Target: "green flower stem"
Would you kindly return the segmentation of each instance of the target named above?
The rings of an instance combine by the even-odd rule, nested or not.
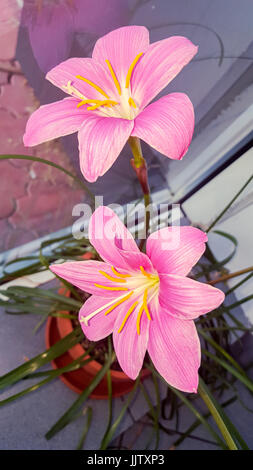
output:
[[[228,446],[229,450],[239,450],[231,434],[225,421],[222,417],[221,409],[219,411],[220,406],[216,402],[210,394],[208,389],[202,379],[199,376],[199,383],[198,392],[200,396],[206,405],[209,410],[221,433],[224,439]]]
[[[148,175],[146,162],[143,156],[140,142],[139,138],[135,137],[130,137],[128,141],[132,151],[133,157],[130,162],[137,176],[141,186],[143,192],[145,208],[145,238],[141,240],[140,245],[140,250],[142,250],[146,239],[148,235],[150,223],[150,215],[149,206],[151,201],[150,198],[150,190],[148,180]]]

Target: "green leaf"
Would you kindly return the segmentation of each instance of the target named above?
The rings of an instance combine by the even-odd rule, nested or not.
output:
[[[5,405],[32,392],[45,385],[54,379],[58,377],[67,372],[71,372],[72,371],[77,370],[92,360],[91,358],[84,360],[80,360],[88,354],[84,352],[84,354],[70,364],[61,368],[47,372],[47,377],[43,380],[25,389],[20,392],[9,397],[1,401],[0,402],[0,407]],[[31,378],[36,377],[32,375]]]
[[[100,448],[100,450],[105,450],[108,446],[113,437],[114,434],[116,430],[123,418],[134,396],[134,394],[138,386],[140,379],[140,377],[138,377],[135,382],[134,386],[132,390],[128,396],[127,399],[122,407],[120,412],[117,418],[112,425],[109,430],[107,430],[103,437]]]
[[[235,201],[249,184],[252,180],[253,179],[253,175],[250,176],[250,177],[232,199],[211,224],[207,230],[206,229],[207,234],[217,223],[223,216],[232,205]]]
[[[146,366],[151,369],[149,370],[154,370],[154,373],[172,390],[174,394],[180,398],[181,400],[190,410],[196,417],[204,426],[215,439],[219,446],[220,446],[224,449],[227,449],[227,447],[220,437],[214,430],[205,417],[199,412],[185,395],[180,391],[176,389],[169,385],[161,375],[155,370],[153,366],[152,367],[148,365]]]
[[[106,430],[104,436],[106,436],[109,432],[111,427],[112,419],[112,386],[111,373],[109,369],[107,372],[107,378],[108,396],[108,422]],[[101,447],[105,446],[104,445],[104,437],[101,444]],[[110,341],[110,345],[111,345],[111,341],[109,336],[108,341]]]
[[[197,328],[198,333],[205,338],[207,342],[208,342],[219,352],[238,370],[241,374],[246,376],[245,372],[244,371],[237,362],[233,359],[231,355],[226,351],[212,338],[208,335],[201,329]]]
[[[214,361],[218,363],[240,381],[252,392],[253,392],[253,383],[249,377],[247,376],[245,372],[241,373],[240,373],[238,369],[232,366],[225,361],[221,359],[207,350],[203,348],[202,347],[202,352],[207,356],[214,360]]]
[[[140,387],[147,403],[154,422],[154,430],[156,435],[156,439],[155,450],[158,448],[159,442],[159,418],[158,411],[154,408],[151,400],[142,382],[140,382]]]
[[[76,344],[80,342],[83,337],[81,327],[77,327],[68,335],[63,338],[50,348],[41,354],[38,355],[32,359],[21,365],[15,369],[9,372],[0,378],[0,389],[3,389],[15,383],[21,379],[35,371],[42,366],[47,363],[51,361],[62,354],[70,349]]]
[[[87,407],[89,408],[86,408],[83,414],[84,414],[84,417],[87,413],[87,418],[85,424],[80,440],[76,448],[76,450],[82,450],[86,439],[87,434],[89,430],[91,423],[93,411],[91,407]]]
[[[115,357],[114,355],[109,355],[106,362],[93,379],[87,387],[74,402],[71,406],[57,422],[52,427],[47,433],[45,437],[49,440],[50,439],[61,430],[73,419],[80,408],[92,392],[100,382],[106,373],[109,368]]]
[[[227,296],[237,289],[239,287],[249,280],[253,275],[253,272],[250,273],[250,274],[245,277],[245,278],[240,281],[227,291],[225,293],[226,297]]]
[[[210,411],[213,417],[228,446],[230,450],[239,450],[236,441],[236,439],[245,450],[249,450],[246,443],[244,441],[237,430],[227,416],[217,401],[213,396],[201,377],[199,379],[199,386],[198,391],[201,397]]]

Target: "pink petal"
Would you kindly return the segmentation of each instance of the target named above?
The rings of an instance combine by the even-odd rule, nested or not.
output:
[[[131,258],[133,261],[135,256],[139,257],[140,253],[139,249],[134,240],[131,234],[115,213],[109,208],[109,207],[101,206],[95,210],[90,220],[89,229],[89,239],[92,244],[104,261],[114,266],[125,270],[125,273],[131,269]],[[126,255],[122,257],[122,251],[126,251]]]
[[[212,286],[194,280],[189,278],[176,275],[159,274],[160,282],[159,300],[162,308],[168,311],[172,315],[183,320],[189,320],[197,318],[202,315],[215,309],[224,301],[224,293],[220,290]]]
[[[141,305],[141,301],[136,307],[127,320],[120,334],[118,331],[130,307],[135,301],[131,298],[131,299],[123,304],[119,315],[117,316],[113,332],[113,341],[114,347],[118,361],[123,371],[133,380],[137,377],[142,367],[144,358],[147,348],[149,333],[149,329],[151,321],[148,320],[145,312],[143,312],[140,323],[140,335],[137,334],[137,327],[136,325],[138,312]]]
[[[180,227],[167,227],[153,233],[147,238],[146,251],[154,266],[159,273],[185,275],[189,273],[192,268],[198,261],[204,252],[206,247],[207,235],[202,231],[196,228],[189,226],[184,226]]]
[[[162,377],[172,386],[184,392],[192,392],[197,393],[198,383],[198,371],[200,364],[201,353],[199,340],[195,325],[193,321],[184,321],[172,317],[160,307],[158,308],[153,301],[152,311],[154,320],[150,326],[148,348],[149,354],[154,365]]]
[[[151,44],[148,49],[138,62],[133,72],[131,81],[132,89],[132,93],[134,97],[141,106],[144,107],[164,88],[168,85],[181,70],[194,56],[197,53],[198,49],[191,41],[184,37],[178,36],[174,36]]]
[[[141,272],[140,271],[140,266],[142,266],[147,272],[151,273],[155,273],[154,267],[153,266],[150,260],[147,255],[139,251],[138,253],[129,251],[126,250],[121,248],[117,239],[116,238],[115,243],[118,248],[119,252],[119,254],[123,260],[125,260],[130,270],[137,271]]]
[[[87,119],[88,112],[81,108],[77,110],[77,103],[80,101],[73,98],[68,98],[46,105],[44,105],[37,109],[30,117],[27,123],[24,138],[23,136],[24,145],[28,146],[32,146],[66,135],[71,134],[79,130],[85,119]]]
[[[106,306],[108,303],[108,299],[99,296],[93,295],[86,300],[84,304],[79,313],[79,320],[83,331],[86,337],[91,341],[98,341],[106,337],[112,333],[114,325],[116,319],[119,314],[120,307],[117,307],[105,316],[105,312],[110,308]],[[83,321],[83,318],[99,309],[103,309],[88,321],[87,327]],[[115,303],[117,300],[115,298]]]
[[[102,64],[105,64],[105,59],[109,60],[119,81],[125,83],[128,70],[133,61],[138,54],[147,50],[149,46],[149,32],[144,26],[126,26],[112,31],[97,41],[93,51],[92,57]]]
[[[96,181],[98,177],[103,175],[114,163],[127,141],[131,133],[133,126],[133,121],[117,118],[102,117],[91,114],[90,119],[83,123],[78,135],[79,142],[80,162],[81,171],[86,179],[90,182]]]
[[[67,262],[60,264],[55,264],[50,266],[51,271],[87,293],[96,294],[103,297],[115,297],[129,293],[122,289],[126,287],[125,282],[119,283],[108,280],[103,274],[98,271],[103,271],[114,277],[111,267],[102,262],[91,260],[89,261],[81,261]],[[108,290],[94,285],[96,284],[111,287],[116,287],[116,290]]]
[[[135,123],[132,135],[140,138],[161,153],[172,159],[182,159],[187,151],[191,141],[194,129],[194,111],[193,106],[189,98],[184,93],[174,93],[163,97],[157,101],[151,104],[140,113],[135,120]]]
[[[90,58],[70,58],[55,67],[47,73],[46,78],[48,80],[56,86],[62,89],[67,93],[69,92],[65,88],[70,80],[72,86],[73,86],[82,94],[87,98],[94,99],[107,99],[104,95],[88,83],[80,79],[76,78],[79,75],[89,80],[102,89],[106,93],[110,95],[110,99],[115,98],[115,87],[111,80],[111,76],[107,67],[100,64],[95,60]]]

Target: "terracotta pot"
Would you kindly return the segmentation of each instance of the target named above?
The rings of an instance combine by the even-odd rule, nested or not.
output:
[[[102,367],[100,363],[94,360],[93,360],[78,370],[63,374],[60,378],[67,386],[79,394],[87,387],[94,377]],[[49,348],[58,341],[73,331],[71,319],[60,317],[50,317],[47,322],[46,331],[46,347]],[[113,397],[118,397],[127,393],[130,392],[134,385],[134,381],[129,378],[125,373],[121,371],[111,370],[112,390]],[[52,365],[55,369],[65,366],[81,356],[84,352],[84,349],[81,344],[77,344],[61,356],[52,361]],[[108,397],[107,382],[106,375],[94,390],[90,397],[97,399],[107,399]],[[144,368],[141,373],[142,380],[143,379],[150,375],[150,371]],[[69,296],[69,292],[64,289],[62,289],[58,292]],[[62,312],[61,313],[67,314],[70,312]]]

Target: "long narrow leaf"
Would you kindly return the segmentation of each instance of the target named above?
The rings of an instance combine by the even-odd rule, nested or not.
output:
[[[86,439],[87,434],[89,430],[91,423],[93,411],[91,407],[88,407],[85,411],[85,416],[87,413],[87,417],[85,425],[79,442],[76,448],[76,450],[82,450]]]
[[[88,386],[80,395],[71,406],[64,414],[52,427],[47,433],[45,437],[49,440],[50,439],[61,430],[73,419],[80,408],[92,392],[100,382],[106,373],[114,359],[115,355],[108,355],[107,361],[105,363]]]
[[[210,411],[225,440],[230,450],[239,450],[236,441],[237,440],[243,448],[249,450],[246,443],[240,435],[238,431],[223,410],[217,401],[213,396],[201,377],[199,377],[199,385],[198,392]]]
[[[117,418],[114,422],[113,424],[103,437],[101,444],[100,450],[105,450],[108,446],[113,437],[114,434],[116,430],[123,418],[134,396],[136,390],[138,386],[140,378],[138,377],[136,381],[132,390],[128,396],[127,399],[122,407],[120,412]]]
[[[28,375],[35,371],[40,367],[61,355],[75,345],[75,344],[79,343],[83,336],[82,329],[78,327],[50,348],[41,354],[38,355],[32,359],[21,365],[15,369],[9,372],[0,378],[0,389],[3,389],[15,383],[27,375]]]

